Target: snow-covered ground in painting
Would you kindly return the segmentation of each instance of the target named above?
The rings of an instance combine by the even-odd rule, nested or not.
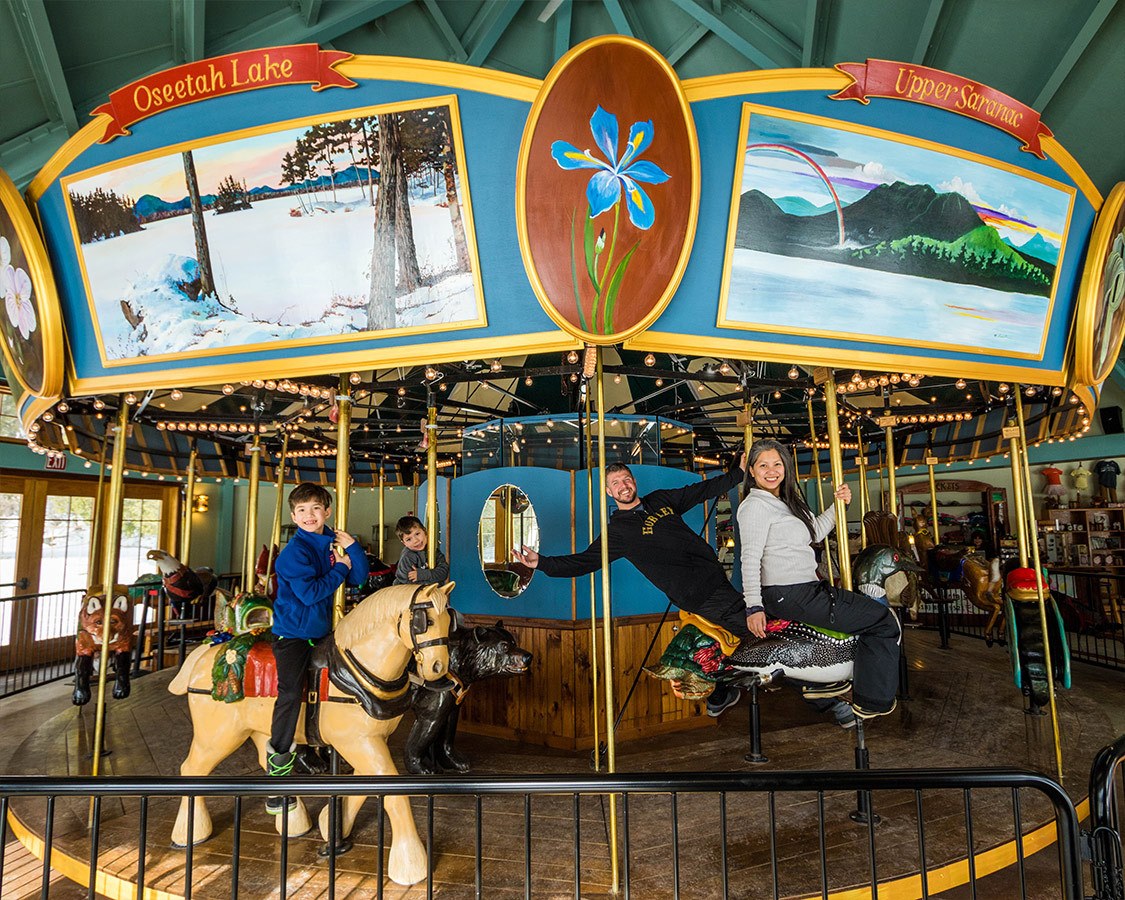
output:
[[[146,224],[142,232],[81,246],[106,352],[110,360],[196,351],[323,336],[344,336],[365,331],[374,212],[362,195],[362,188],[339,189],[334,202],[329,191],[320,191],[314,215],[290,216],[290,209],[300,208],[296,196],[254,201],[252,209],[220,215],[206,214],[204,218],[218,298],[191,301],[176,284],[194,279],[198,270],[191,217],[186,215]],[[397,328],[447,324],[478,318],[472,274],[453,272],[456,258],[449,212],[432,200],[411,199],[413,229],[420,271],[427,284],[417,291],[397,297]],[[134,330],[122,313],[122,300],[144,320]]]
[[[1050,305],[1049,298],[897,274],[825,261],[791,257],[736,248],[733,259],[726,320],[768,326],[807,327],[812,330],[881,337],[897,342],[951,345],[1009,353],[1038,355]]]

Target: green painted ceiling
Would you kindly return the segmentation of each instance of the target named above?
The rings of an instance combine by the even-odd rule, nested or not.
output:
[[[1035,108],[1104,194],[1125,176],[1125,0],[325,0],[0,0],[0,164],[22,187],[111,90],[144,75],[188,61],[249,48],[305,42],[361,54],[383,54],[450,60],[541,78],[565,49],[601,33],[626,33],[648,42],[669,59],[682,79],[763,68],[821,66],[873,57],[909,61],[958,73],[1004,91]]]

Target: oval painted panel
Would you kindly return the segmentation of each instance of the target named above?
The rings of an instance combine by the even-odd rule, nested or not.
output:
[[[6,365],[19,384],[11,386],[13,395],[18,396],[20,386],[28,393],[43,399],[57,400],[61,392],[63,377],[61,314],[53,278],[43,243],[19,192],[7,174],[0,170],[0,293],[5,307],[0,317],[0,346]]]
[[[1076,326],[1075,373],[1080,384],[1099,385],[1107,377],[1118,359],[1125,337],[1125,182],[1120,182],[1110,192],[1099,213],[1091,237],[1080,290]]]
[[[550,72],[532,108],[521,144],[516,189],[517,219],[522,257],[535,293],[549,315],[566,332],[590,343],[614,344],[642,331],[663,311],[679,283],[691,249],[699,203],[699,153],[693,118],[675,73],[656,51],[636,39],[605,35],[582,43],[563,57]]]

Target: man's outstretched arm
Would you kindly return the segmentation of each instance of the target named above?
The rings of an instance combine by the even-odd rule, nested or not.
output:
[[[573,554],[557,556],[541,555],[531,548],[525,547],[519,548],[516,553],[522,563],[533,569],[538,569],[548,576],[570,578],[589,574],[601,568],[601,555],[600,538],[597,538],[586,550]],[[611,544],[611,561],[615,558]]]
[[[745,475],[746,458],[743,453],[739,458],[738,465],[726,473],[667,492],[672,498],[672,505],[675,512],[680,515],[702,502],[724,495],[741,483]]]

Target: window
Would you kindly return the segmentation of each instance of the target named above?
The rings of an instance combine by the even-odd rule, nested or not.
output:
[[[24,440],[26,437],[19,419],[17,413],[14,399],[10,393],[0,393],[0,438],[7,438]]]
[[[94,498],[85,496],[49,494],[46,499],[39,577],[39,591],[44,594],[85,589],[91,583],[88,570]],[[36,608],[35,640],[43,640],[61,637],[74,631],[82,596],[68,594],[41,597]]]
[[[13,492],[0,492],[0,584],[11,585],[16,581],[16,555],[22,504],[22,494]],[[6,646],[10,641],[11,613],[14,604],[0,600],[0,646]],[[0,588],[0,598],[12,597],[15,590],[11,587]]]
[[[163,502],[155,498],[125,499],[124,504],[117,583],[127,585],[132,583],[142,574],[151,574],[154,565],[146,558],[147,551],[161,547],[161,537]]]

